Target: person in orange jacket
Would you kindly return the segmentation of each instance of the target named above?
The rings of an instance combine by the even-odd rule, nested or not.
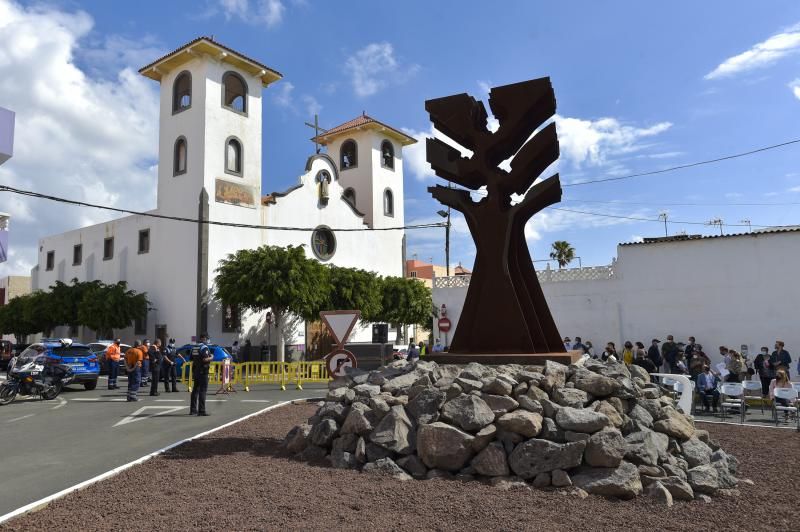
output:
[[[140,384],[142,362],[145,356],[141,349],[141,344],[138,340],[134,342],[134,346],[127,350],[125,356],[126,364],[126,368],[128,372],[128,384],[127,401],[138,401],[137,394]]]
[[[119,363],[121,356],[121,350],[120,348],[121,340],[117,339],[106,349],[105,358],[108,365],[108,390],[118,389],[117,380],[119,369]]]

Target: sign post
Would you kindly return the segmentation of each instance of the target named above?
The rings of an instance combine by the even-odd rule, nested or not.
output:
[[[232,383],[235,367],[231,363],[231,359],[227,358],[222,362],[220,381],[221,381],[220,388],[216,392],[216,394],[223,394],[236,393]]]
[[[450,320],[446,317],[447,313],[447,309],[445,304],[442,304],[440,312],[440,317],[437,324],[439,331],[444,333],[445,337],[445,341],[444,345],[448,347],[448,333],[450,330],[452,325]]]
[[[360,316],[360,311],[356,310],[346,310],[342,311],[324,311],[320,312],[320,317],[337,344],[328,355],[324,357],[330,375],[335,377],[340,376],[344,376],[347,367],[357,367],[357,361],[355,355],[344,348],[348,338]]]

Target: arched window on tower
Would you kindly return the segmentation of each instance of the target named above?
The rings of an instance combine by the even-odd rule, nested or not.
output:
[[[342,145],[340,151],[340,169],[344,170],[357,167],[358,163],[357,158],[357,146],[355,140],[346,140]]]
[[[177,176],[186,173],[187,169],[187,143],[185,137],[180,137],[175,141],[174,150],[173,176]]]
[[[233,175],[242,176],[242,160],[243,156],[241,143],[236,137],[230,137],[226,140],[225,151],[225,172]]]
[[[226,72],[223,76],[222,81],[223,89],[222,94],[223,98],[222,105],[229,109],[239,113],[247,114],[247,86],[243,78],[235,72]]]
[[[343,193],[343,197],[349,204],[355,208],[356,202],[356,192],[352,187],[348,187]]]
[[[381,145],[381,162],[383,167],[389,169],[394,170],[394,148],[392,143],[388,140],[384,140]]]
[[[184,71],[176,77],[173,87],[173,114],[183,111],[191,107],[192,87],[192,81],[190,72]]]
[[[387,216],[394,216],[394,210],[393,193],[389,188],[384,191],[384,214]]]

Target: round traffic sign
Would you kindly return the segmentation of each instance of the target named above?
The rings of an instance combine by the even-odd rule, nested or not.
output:
[[[452,325],[450,320],[448,318],[444,317],[438,320],[438,327],[441,332],[449,332],[450,329]]]
[[[334,351],[325,357],[328,370],[332,376],[345,376],[345,368],[350,367],[357,367],[357,361],[353,353],[343,349]]]

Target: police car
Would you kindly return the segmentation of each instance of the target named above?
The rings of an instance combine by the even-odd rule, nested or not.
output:
[[[177,354],[180,355],[176,360],[176,370],[180,376],[184,362],[191,362],[191,353],[193,348],[201,344],[186,344],[177,349]],[[214,344],[206,344],[213,356],[212,362],[221,362],[227,359],[232,359],[232,357],[225,348]],[[180,360],[182,356],[184,360]]]
[[[49,358],[72,369],[74,376],[71,380],[71,384],[82,384],[86,390],[92,390],[96,388],[100,371],[100,367],[97,355],[92,353],[88,345],[73,342],[70,338],[63,339],[44,339],[38,343],[31,344],[20,356],[42,352]]]

